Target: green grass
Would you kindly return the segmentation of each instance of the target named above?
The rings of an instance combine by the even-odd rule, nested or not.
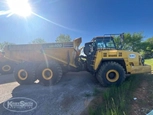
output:
[[[153,59],[146,59],[145,62],[145,64],[150,65],[151,65],[153,71]]]
[[[132,76],[128,78],[122,85],[118,86],[113,86],[107,89],[107,90],[98,94],[97,98],[102,98],[102,101],[98,101],[98,103],[92,104],[95,106],[90,107],[89,110],[89,115],[127,115],[131,114],[129,112],[131,106],[130,105],[131,99],[133,99],[132,95],[135,90],[139,85],[141,82],[142,81],[140,77],[136,76]]]

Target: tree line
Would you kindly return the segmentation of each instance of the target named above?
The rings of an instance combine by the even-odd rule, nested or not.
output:
[[[59,43],[60,42],[68,42],[72,41],[71,37],[69,35],[61,34],[56,38],[55,42]],[[37,38],[28,43],[31,44],[36,44],[45,43],[47,42],[43,39],[41,38]],[[8,42],[4,41],[6,42],[1,42],[0,45],[0,50],[4,50],[3,49],[6,45],[15,44],[13,43]]]
[[[127,50],[137,52],[141,54],[144,58],[153,58],[153,37],[149,38],[145,40],[143,40],[144,37],[142,33],[132,33],[134,34],[129,33],[125,33],[124,36],[123,46],[122,48],[123,50]],[[61,34],[56,38],[55,42],[68,42],[72,41],[71,37],[69,35]],[[45,43],[47,42],[45,40],[41,38],[37,38],[30,42],[30,44]],[[121,44],[120,43],[120,38],[118,37],[114,37],[114,40],[116,44],[116,47],[119,48]],[[6,42],[2,42],[4,43],[0,43],[0,50],[2,50],[5,45],[11,44],[13,43]]]
[[[144,37],[142,33],[135,33],[131,34],[129,33],[125,33],[124,35],[123,48],[121,49],[126,50],[137,52],[140,53],[143,57],[147,59],[148,58],[153,58],[153,37],[149,38],[145,40],[143,40]],[[119,48],[120,42],[120,41],[119,37],[115,37],[114,42],[115,40],[117,48]]]

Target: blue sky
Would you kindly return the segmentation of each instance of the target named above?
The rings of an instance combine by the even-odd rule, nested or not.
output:
[[[50,22],[36,16],[32,14],[30,17],[26,18],[17,15],[13,15],[9,17],[6,15],[0,15],[0,42],[8,41],[13,43],[20,44],[28,43],[37,38],[41,38],[48,42],[54,42],[57,36],[61,34],[66,34],[70,35],[72,39],[79,37],[82,37],[84,43],[90,41],[93,37],[103,35],[103,34],[128,32],[132,33],[137,32],[142,32],[146,39],[153,36],[153,0],[29,0],[30,5],[31,4],[33,12],[49,20]],[[1,0],[0,5],[0,10],[8,10],[7,3],[6,5],[5,0]],[[50,23],[55,22],[56,24]]]

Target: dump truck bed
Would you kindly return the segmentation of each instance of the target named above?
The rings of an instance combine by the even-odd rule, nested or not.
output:
[[[33,62],[48,61],[52,59],[57,61],[63,64],[69,64],[71,66],[76,67],[75,64],[75,59],[77,55],[78,51],[78,48],[81,42],[81,38],[77,38],[79,39],[75,39],[73,42],[59,43],[53,43],[35,44],[27,44],[13,45],[9,45],[4,48],[5,56],[5,57],[11,59],[9,60],[13,60],[17,62],[21,62],[25,61],[29,62]]]

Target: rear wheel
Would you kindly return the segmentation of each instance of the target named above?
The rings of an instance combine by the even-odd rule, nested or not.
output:
[[[14,76],[17,82],[22,85],[33,84],[36,79],[35,76],[34,65],[29,63],[22,63],[18,65],[17,65],[15,69],[14,70]]]
[[[53,85],[59,82],[62,76],[62,70],[61,66],[56,62],[52,61],[47,64],[45,62],[40,64],[40,65],[37,70],[37,76],[40,82],[41,83],[46,86]]]
[[[0,73],[3,74],[8,74],[13,73],[14,68],[16,64],[13,62],[7,61],[9,62],[2,62],[0,65]]]
[[[96,76],[99,82],[104,86],[116,85],[120,85],[125,79],[125,71],[123,67],[119,64],[115,62],[107,62],[103,64],[102,65],[99,70]]]

